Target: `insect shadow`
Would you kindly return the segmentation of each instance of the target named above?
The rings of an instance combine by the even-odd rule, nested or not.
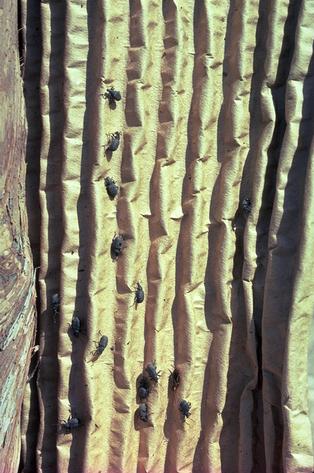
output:
[[[109,107],[111,110],[115,110],[117,107],[116,101],[112,100],[109,99]]]
[[[104,154],[108,162],[110,162],[111,161],[113,152],[107,149],[107,145],[103,145],[103,146],[105,149]]]
[[[170,369],[169,371],[170,375],[169,376],[169,380],[168,385],[169,393],[171,392],[175,392],[179,386],[181,381],[181,375],[180,370],[176,367],[174,367],[172,371]]]
[[[109,108],[112,110],[114,110],[117,108],[117,104],[116,101],[106,96],[109,94],[106,93],[101,94],[99,95],[105,98],[109,98],[108,99]]]

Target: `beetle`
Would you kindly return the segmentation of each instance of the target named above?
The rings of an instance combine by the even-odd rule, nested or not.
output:
[[[114,199],[118,193],[119,188],[118,187],[113,179],[109,177],[106,177],[105,180],[105,185],[108,195],[111,199]]]
[[[144,291],[142,287],[139,282],[137,282],[137,286],[135,292],[135,296],[134,303],[137,304],[142,303],[144,300]]]
[[[160,376],[160,371],[157,372],[157,368],[155,362],[154,360],[154,362],[150,362],[145,368],[151,380],[152,380],[157,383]]]
[[[103,94],[105,98],[108,98],[109,102],[110,103],[114,103],[121,100],[121,96],[120,92],[114,89],[114,87],[110,87],[112,88],[107,89],[107,91]]]
[[[59,314],[60,302],[59,294],[57,293],[56,293],[52,295],[51,300],[51,306],[54,317],[55,317]]]
[[[78,417],[73,417],[71,414],[66,422],[65,420],[61,421],[61,427],[64,431],[68,433],[82,425],[80,419],[76,418]]]
[[[74,316],[72,320],[71,326],[73,334],[76,337],[78,337],[81,331],[81,322],[78,316]]]
[[[114,234],[116,235],[114,237],[112,240],[111,247],[111,256],[113,260],[116,260],[121,253],[122,252],[123,240],[123,236]]]
[[[148,407],[146,403],[141,403],[139,406],[138,411],[140,419],[144,422],[147,422],[148,420]]]
[[[117,132],[111,134],[107,148],[108,151],[115,151],[118,149],[120,142],[120,137],[121,133],[117,131]]]
[[[191,403],[185,400],[181,400],[179,407],[180,412],[183,414],[183,419],[184,421],[186,417],[187,418],[191,415],[190,411],[191,407]]]
[[[96,349],[92,352],[93,356],[100,356],[108,345],[108,338],[106,335],[102,335],[100,331],[99,333],[101,336],[101,337],[98,343],[97,342],[93,342],[96,344]]]
[[[246,197],[246,198],[243,199],[242,204],[242,208],[246,213],[250,213],[252,209],[252,204],[250,199]]]
[[[148,397],[149,393],[150,384],[148,379],[144,376],[142,376],[139,381],[138,391],[138,395],[140,400],[146,399]]]
[[[180,383],[180,371],[177,369],[179,368],[174,368],[174,370],[172,371],[168,370],[170,371],[170,386],[173,391],[175,391],[178,387]]]
[[[140,386],[138,390],[138,395],[140,400],[143,400],[147,398],[149,394],[148,388],[147,390],[145,387]]]

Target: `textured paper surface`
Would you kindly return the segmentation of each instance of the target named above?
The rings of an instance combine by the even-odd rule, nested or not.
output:
[[[24,472],[113,473],[197,473],[311,473],[313,469],[313,393],[309,403],[308,388],[313,340],[314,287],[313,272],[313,29],[314,1],[142,1],[28,0],[27,5],[27,42],[25,92],[29,131],[27,154],[31,236],[40,283],[40,307],[39,322],[40,364],[37,381],[27,387],[22,434]],[[137,420],[136,381],[146,364],[155,359],[162,376],[148,398],[149,423],[143,424]],[[84,424],[72,434],[58,435],[57,423],[69,417],[69,408]],[[110,244],[116,231],[124,236],[123,254],[116,263],[110,259]],[[89,362],[100,331],[109,337],[109,345],[97,361]],[[101,95],[110,85],[121,91],[122,99],[113,110]],[[73,314],[80,316],[87,334],[76,339],[68,334]],[[120,148],[109,156],[104,153],[109,133],[122,132]],[[120,187],[118,198],[111,202],[104,187],[104,177],[113,177]],[[181,371],[181,383],[175,394],[169,390],[169,371],[175,364]],[[192,402],[191,417],[183,424],[178,408],[181,398]],[[132,307],[136,282],[140,280],[145,292],[145,303]],[[53,293],[61,294],[60,314],[54,321],[50,304]],[[245,197],[252,199],[252,212],[246,216],[240,205]]]

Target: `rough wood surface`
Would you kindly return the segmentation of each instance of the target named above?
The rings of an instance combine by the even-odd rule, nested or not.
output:
[[[0,118],[1,125],[0,150],[0,368],[0,473],[16,473],[19,464],[21,440],[20,423],[21,409],[31,355],[31,348],[34,341],[35,317],[35,294],[33,264],[29,245],[25,198],[25,176],[26,122],[18,43],[18,26],[17,1],[0,2],[1,39],[0,58],[0,101],[1,105]]]

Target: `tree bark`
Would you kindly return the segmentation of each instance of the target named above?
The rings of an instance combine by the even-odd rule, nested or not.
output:
[[[1,130],[0,145],[0,295],[1,299],[0,340],[0,473],[16,473],[19,464],[21,440],[20,423],[21,409],[31,355],[31,348],[34,340],[35,322],[35,304],[34,273],[29,241],[25,199],[25,177],[26,123],[23,90],[23,82],[21,76],[22,68],[23,43],[18,41],[18,1],[0,1],[1,40],[0,57]],[[24,35],[21,29],[20,38]]]

